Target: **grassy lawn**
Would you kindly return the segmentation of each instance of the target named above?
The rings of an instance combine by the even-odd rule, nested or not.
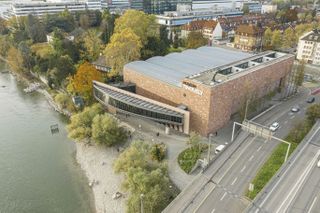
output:
[[[51,46],[47,43],[36,43],[31,46],[31,50],[37,55],[41,57],[46,57],[50,54],[51,54],[53,50]]]
[[[178,157],[178,163],[183,170],[187,173],[189,173],[192,169],[200,157],[202,152],[206,150],[207,146],[201,146],[199,150],[198,146],[194,146],[196,147],[190,147],[181,152]]]
[[[269,158],[261,168],[252,182],[254,184],[254,188],[253,192],[247,191],[246,196],[250,198],[250,199],[254,199],[255,197],[263,188],[278,170],[282,165],[284,162],[285,155],[287,150],[288,146],[287,144],[281,143],[275,148],[273,152]],[[298,145],[297,143],[292,143],[292,146],[291,146],[289,155],[293,152]]]
[[[275,174],[284,162],[285,157],[288,145],[281,142],[274,150],[269,158],[260,169],[255,177],[252,182],[254,185],[254,189],[252,192],[248,191],[246,192],[246,196],[251,199],[254,199],[256,196],[264,187],[268,182]],[[299,144],[301,142],[311,129],[313,127],[306,121],[302,121],[296,125],[290,132],[285,139],[287,141],[292,142],[290,150],[289,155],[294,151]]]

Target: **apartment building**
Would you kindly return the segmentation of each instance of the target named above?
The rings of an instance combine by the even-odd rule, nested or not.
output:
[[[234,43],[234,47],[240,49],[244,51],[257,51],[261,49],[262,45],[263,29],[254,25],[251,24],[247,25],[241,25],[236,29]]]
[[[308,63],[316,65],[320,65],[320,29],[315,29],[312,31],[307,33],[300,37],[297,50],[297,59],[299,60],[303,60]]]

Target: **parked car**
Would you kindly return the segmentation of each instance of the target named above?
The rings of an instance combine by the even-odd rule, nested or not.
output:
[[[307,103],[313,103],[315,101],[315,97],[311,97],[307,99]]]
[[[273,122],[269,128],[271,131],[275,132],[280,126],[278,122],[274,122],[274,124]]]
[[[293,106],[295,107],[291,108],[291,111],[294,112],[299,112],[300,110],[299,106]]]
[[[320,169],[320,159],[317,164],[317,168],[318,166]]]

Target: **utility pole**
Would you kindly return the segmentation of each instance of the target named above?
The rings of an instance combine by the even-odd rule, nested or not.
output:
[[[210,132],[209,137],[209,143],[208,148],[207,159],[208,165],[210,161],[211,147],[212,134]]]
[[[143,213],[144,213],[144,209],[143,202],[144,194],[140,194],[140,212]]]
[[[247,115],[248,107],[249,99],[247,99],[246,102],[245,114],[244,119],[245,121],[247,119]]]

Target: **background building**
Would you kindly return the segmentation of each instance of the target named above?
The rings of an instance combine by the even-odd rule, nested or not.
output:
[[[287,77],[291,70],[295,56],[271,51],[255,55],[227,49],[211,47],[200,47],[200,48],[186,50],[180,53],[172,53],[164,57],[159,56],[151,58],[145,61],[136,61],[125,65],[123,73],[125,82],[136,84],[136,94],[131,95],[131,100],[129,93],[118,90],[114,93],[111,91],[116,90],[106,85],[105,92],[100,84],[99,92],[102,102],[107,106],[111,105],[114,110],[146,117],[149,116],[160,117],[153,120],[165,118],[169,121],[161,120],[165,125],[173,125],[169,122],[175,122],[181,131],[188,132],[193,130],[205,135],[216,131],[227,123],[232,115],[238,111],[245,97],[249,94],[255,93],[257,97],[261,97],[285,84]],[[153,110],[155,113],[166,112],[163,108],[167,108],[173,117],[169,118],[164,115],[153,114]],[[126,99],[126,101],[122,100],[118,105],[107,99],[111,96],[117,99]],[[140,103],[139,100],[149,102],[153,99],[153,104],[157,105],[161,108],[153,105],[149,107],[149,103]],[[134,108],[129,105],[137,104],[138,106]],[[174,112],[180,113],[174,116]],[[159,103],[165,104],[162,107]],[[143,112],[147,109],[148,113]],[[191,114],[182,114],[186,112]],[[146,108],[143,110],[138,108]]]
[[[316,29],[312,31],[307,33],[301,37],[300,37],[297,50],[297,59],[300,60],[304,60],[308,63],[318,65],[320,65],[320,29]]]
[[[267,4],[263,4],[261,8],[261,12],[262,14],[267,13],[273,13],[277,12],[277,5]]]
[[[261,28],[255,25],[249,24],[245,25],[241,25],[236,29],[234,43],[234,47],[238,49],[240,49],[244,51],[257,51],[261,50],[262,46],[262,42],[263,34],[264,30]]]

